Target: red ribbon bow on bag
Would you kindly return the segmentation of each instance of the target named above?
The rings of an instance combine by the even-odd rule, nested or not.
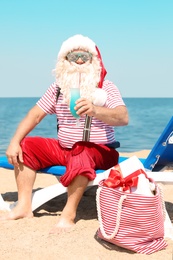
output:
[[[131,191],[131,187],[137,187],[138,181],[138,175],[140,175],[142,173],[146,175],[144,171],[141,169],[138,170],[129,175],[124,178],[121,172],[119,165],[116,165],[113,170],[112,168],[108,177],[108,179],[104,180],[103,185],[109,187],[109,188],[113,188],[122,187],[122,190],[125,191]]]

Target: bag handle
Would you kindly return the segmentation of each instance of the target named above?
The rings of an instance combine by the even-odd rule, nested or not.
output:
[[[115,228],[112,234],[111,235],[107,235],[104,229],[101,215],[100,204],[100,195],[102,187],[98,187],[96,197],[97,206],[98,218],[100,224],[100,228],[101,232],[104,237],[104,238],[109,239],[113,239],[116,235],[118,232],[120,224],[121,213],[122,211],[122,206],[123,202],[127,197],[126,195],[122,195],[118,202],[118,206],[117,217]]]
[[[162,207],[162,209],[164,220],[165,222],[166,217],[166,213],[167,213],[164,199],[163,190],[161,186],[161,185],[158,184],[157,186],[159,191],[160,198]]]

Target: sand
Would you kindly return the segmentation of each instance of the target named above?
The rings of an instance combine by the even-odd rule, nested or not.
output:
[[[45,260],[49,259],[53,260],[61,259],[68,260],[78,259],[83,260],[120,259],[136,260],[141,259],[164,260],[173,259],[173,240],[167,239],[168,244],[167,248],[158,252],[148,255],[143,255],[112,245],[108,243],[104,243],[96,238],[96,232],[99,226],[96,209],[95,195],[97,187],[92,187],[90,190],[86,191],[78,207],[75,229],[68,233],[64,233],[60,235],[50,235],[49,232],[56,222],[61,213],[66,201],[66,193],[46,203],[34,212],[34,218],[0,222],[0,259],[33,260]],[[9,202],[13,202],[17,200],[17,191],[13,173],[13,171],[0,168],[0,174],[1,178],[0,187],[0,191],[5,201]],[[163,188],[166,207],[171,220],[173,223],[173,185],[164,185]],[[38,174],[34,187],[34,189],[45,187],[49,185],[57,183],[56,177],[45,174]],[[135,154],[139,157],[144,157],[148,155],[149,151],[141,151],[129,154],[121,153],[122,156],[127,156]],[[3,214],[2,210],[0,213]]]

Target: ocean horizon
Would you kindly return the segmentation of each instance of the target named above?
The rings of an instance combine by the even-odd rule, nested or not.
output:
[[[173,115],[173,98],[144,98],[140,97],[138,98],[123,98],[128,109],[129,115],[129,125],[121,127],[115,127],[115,135],[116,139],[120,142],[120,148],[116,149],[120,152],[133,152],[143,150],[151,150],[154,145],[162,132]],[[24,117],[29,110],[33,107],[39,98],[40,97],[0,97],[0,156],[4,156],[5,152],[14,133],[17,127],[20,122]],[[35,135],[48,137],[57,138],[56,127],[56,115],[49,115],[42,120],[42,122],[28,135],[35,136]]]

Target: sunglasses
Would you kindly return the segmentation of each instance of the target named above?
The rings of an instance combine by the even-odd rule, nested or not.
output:
[[[71,52],[69,53],[68,53],[66,57],[67,57],[67,60],[71,62],[76,62],[80,57],[84,63],[85,62],[86,62],[92,58],[92,54],[88,52],[80,52],[82,53],[78,52]]]

